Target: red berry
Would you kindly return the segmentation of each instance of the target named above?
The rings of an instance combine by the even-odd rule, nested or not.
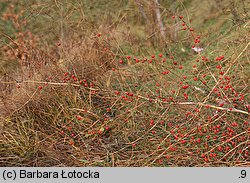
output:
[[[244,125],[248,125],[249,123],[250,122],[246,121],[245,120]]]
[[[215,67],[218,69],[221,69],[222,67],[223,66],[219,65]]]
[[[82,117],[81,116],[77,116],[77,120],[82,120]]]
[[[188,85],[183,85],[182,88],[184,89],[186,89],[190,86]]]
[[[169,74],[169,71],[164,71],[162,74],[164,75]]]

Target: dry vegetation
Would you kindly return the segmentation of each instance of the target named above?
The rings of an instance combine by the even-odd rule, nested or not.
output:
[[[248,1],[204,0],[202,7],[199,0],[159,1],[129,0],[106,1],[92,0],[56,1],[24,0],[0,1],[1,30],[0,78],[0,166],[182,166],[250,166],[249,149],[250,141],[249,58],[249,5]],[[205,48],[202,52],[197,53],[191,48]]]

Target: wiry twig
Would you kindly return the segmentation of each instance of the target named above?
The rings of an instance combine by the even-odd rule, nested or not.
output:
[[[203,102],[167,102],[155,99],[152,99],[152,101],[159,103],[166,103],[170,105],[195,105],[207,107],[212,108],[219,110],[231,112],[241,113],[243,114],[250,115],[250,113],[249,112],[234,108],[225,108],[217,106]],[[83,87],[85,87],[79,84],[68,83],[54,82],[32,81],[28,80],[26,81],[21,82],[23,83],[27,83],[44,84],[49,85],[66,86]],[[149,98],[141,95],[137,95],[137,97],[142,99],[149,100]],[[0,84],[14,84],[17,82],[0,82]],[[101,89],[93,88],[87,88],[90,90],[97,91]]]

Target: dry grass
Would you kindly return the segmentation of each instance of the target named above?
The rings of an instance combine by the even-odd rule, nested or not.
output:
[[[193,14],[186,14],[182,20],[177,16],[173,21],[171,11],[161,7],[164,16],[168,17],[164,22],[171,26],[170,30],[174,31],[178,25],[178,39],[174,39],[174,33],[170,32],[165,41],[161,37],[156,27],[150,30],[140,15],[135,13],[134,16],[138,18],[138,22],[131,21],[131,15],[121,12],[113,24],[106,19],[104,24],[97,22],[91,27],[91,21],[87,21],[81,13],[77,18],[77,10],[81,11],[81,5],[75,4],[78,8],[72,9],[73,3],[63,7],[70,10],[64,25],[67,33],[62,35],[62,29],[56,37],[51,37],[51,42],[44,40],[40,33],[27,32],[20,36],[18,32],[20,27],[15,28],[17,36],[11,37],[4,33],[4,37],[9,41],[2,49],[6,54],[0,57],[18,62],[17,66],[3,67],[0,82],[0,156],[0,165],[5,166],[249,166],[249,136],[250,132],[249,123],[249,73],[247,69],[249,61],[247,50],[250,47],[246,37],[241,39],[237,33],[238,29],[245,33],[247,26],[247,22],[240,10],[236,9],[243,22],[235,20],[236,25],[221,20],[217,17],[226,16],[219,13],[214,14],[212,5],[210,17],[200,17],[205,23],[211,19],[214,23],[210,29],[223,31],[215,33],[205,32],[210,27],[198,29],[199,20],[193,20],[194,24],[188,22],[188,18],[193,17]],[[201,35],[202,44],[207,46],[201,54],[192,53],[190,48],[197,35]],[[151,4],[145,4],[145,10],[152,24],[156,25]],[[183,4],[181,4],[176,14],[181,15],[193,9],[194,1],[182,10]],[[181,23],[185,22],[189,29],[195,25],[197,31],[183,31]],[[127,5],[131,9],[136,9],[136,3]],[[225,58],[215,61],[223,54]],[[85,21],[85,25],[80,26],[81,21]],[[12,20],[19,22],[24,19]],[[222,30],[230,28],[229,32]],[[51,6],[63,6],[52,4]]]

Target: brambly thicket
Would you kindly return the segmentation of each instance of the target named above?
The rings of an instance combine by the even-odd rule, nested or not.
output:
[[[250,68],[249,53],[250,3],[245,0],[202,0],[153,0],[54,0],[0,0],[0,7],[0,139],[0,166],[126,166],[158,166],[163,167],[186,166],[250,166],[249,150],[250,140],[250,95],[249,90]]]

